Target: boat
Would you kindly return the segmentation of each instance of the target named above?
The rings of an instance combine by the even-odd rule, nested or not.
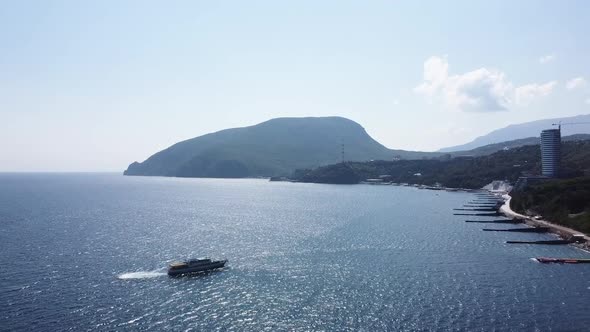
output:
[[[169,265],[168,272],[168,276],[177,276],[194,273],[204,272],[213,270],[218,269],[224,267],[228,260],[213,261],[210,259],[190,259],[186,261],[174,262]]]

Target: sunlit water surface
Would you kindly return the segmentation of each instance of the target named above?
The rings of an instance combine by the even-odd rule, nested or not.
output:
[[[553,238],[549,235],[481,232],[485,224],[464,223],[465,217],[452,215],[453,209],[474,198],[474,194],[424,190],[390,186],[344,186],[269,182],[264,180],[181,179],[174,178],[126,177],[112,174],[0,174],[0,330],[207,330],[332,330],[336,331],[417,330],[467,330],[471,331],[508,330],[544,331],[587,330],[590,325],[590,265],[536,264],[532,256],[589,257],[585,253],[569,246],[508,245],[505,240]],[[228,258],[229,264],[223,271],[185,278],[169,278],[166,274],[167,262],[192,257]]]

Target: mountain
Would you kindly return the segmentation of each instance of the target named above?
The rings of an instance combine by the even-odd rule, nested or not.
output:
[[[342,152],[344,148],[344,158],[349,161],[390,160],[396,155],[404,159],[417,159],[425,157],[437,157],[438,153],[417,152],[388,149],[370,137],[358,123],[342,117],[310,117],[306,118],[277,118],[249,127],[228,129],[183,141],[153,155],[143,162],[133,162],[123,174],[132,175],[194,177],[215,177],[226,178],[287,175],[297,169],[310,168],[340,162],[342,158]]]
[[[529,137],[526,138],[509,141],[498,143],[491,144],[479,147],[471,150],[453,152],[449,154],[453,157],[466,156],[483,156],[491,154],[501,150],[511,149],[523,146],[530,145],[540,145],[540,137]],[[590,140],[590,134],[573,134],[575,135],[565,136],[561,138],[562,142],[577,141],[581,141]]]
[[[477,138],[471,142],[461,145],[440,149],[439,152],[449,152],[471,150],[486,145],[519,139],[530,137],[539,137],[541,131],[545,129],[557,128],[551,125],[558,122],[567,123],[585,123],[576,125],[562,125],[562,136],[577,134],[590,134],[590,114],[571,117],[547,119],[524,123],[511,125],[500,129],[495,130],[486,135]]]

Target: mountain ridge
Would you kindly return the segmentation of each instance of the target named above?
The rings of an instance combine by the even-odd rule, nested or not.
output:
[[[583,122],[587,124],[575,125],[564,125],[562,128],[562,136],[568,136],[576,134],[590,134],[590,114],[584,114],[570,117],[544,119],[510,125],[505,127],[494,130],[485,135],[479,136],[470,142],[463,144],[440,149],[436,152],[452,152],[470,150],[487,145],[520,139],[531,137],[539,137],[541,130],[555,128],[552,124],[562,122],[566,123],[579,122]]]
[[[391,159],[397,155],[406,158],[437,157],[439,153],[398,150],[389,149],[372,138],[360,124],[349,119],[334,116],[328,117],[279,118],[272,119],[252,126],[226,129],[182,141],[154,154],[143,162],[133,162],[123,174],[128,175],[176,176],[185,177],[247,177],[287,175],[296,169],[316,167],[342,161],[342,149],[346,160],[357,161],[376,159]]]
[[[449,153],[452,157],[471,156],[482,156],[491,154],[501,150],[516,148],[523,146],[532,145],[540,145],[540,137],[528,137],[526,138],[517,139],[513,140],[490,144],[478,147],[471,150],[464,150],[460,151],[450,152]],[[581,141],[590,140],[590,134],[573,134],[575,135],[562,136],[562,142]]]

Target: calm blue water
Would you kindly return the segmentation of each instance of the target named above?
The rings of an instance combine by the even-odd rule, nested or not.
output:
[[[268,182],[263,180],[229,180],[126,177],[110,174],[0,174],[0,330],[188,330],[355,330],[467,330],[471,331],[508,330],[540,331],[587,330],[590,325],[590,265],[544,265],[529,259],[536,256],[590,256],[569,246],[504,245],[507,239],[543,239],[552,235],[481,232],[488,225],[464,223],[465,217],[452,215],[452,209],[475,197],[471,194],[440,192],[388,186],[341,186]],[[194,277],[171,279],[164,274],[168,261],[193,256],[230,259],[225,271]]]

